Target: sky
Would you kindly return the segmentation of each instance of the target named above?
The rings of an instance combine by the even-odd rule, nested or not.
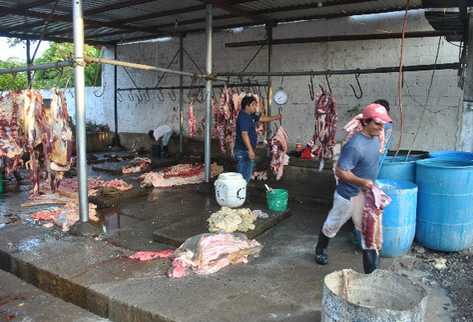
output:
[[[11,57],[14,57],[22,61],[26,61],[26,50],[24,44],[20,44],[13,47],[9,47],[7,40],[8,39],[0,36],[0,60],[6,60]],[[48,42],[42,42],[38,51],[36,57],[40,57],[43,52],[48,48],[49,44]],[[31,53],[32,55],[36,47],[36,43],[33,43],[31,47]]]

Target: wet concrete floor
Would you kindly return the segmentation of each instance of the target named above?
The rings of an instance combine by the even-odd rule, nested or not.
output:
[[[169,225],[195,211],[211,213],[215,208],[212,195],[197,191],[195,186],[181,188],[156,190],[146,196],[121,203],[119,208],[103,210],[102,235],[95,239],[69,236],[54,229],[47,229],[33,225],[26,220],[31,209],[21,209],[20,204],[27,197],[26,193],[10,192],[3,195],[0,200],[0,217],[6,224],[0,229],[0,267],[57,296],[113,321],[271,321],[320,321],[323,277],[327,274],[338,269],[351,268],[362,272],[361,255],[351,241],[351,225],[346,225],[330,245],[330,265],[320,267],[314,263],[313,254],[318,232],[328,210],[328,206],[309,202],[289,201],[293,215],[256,239],[264,245],[261,256],[244,265],[237,265],[208,276],[191,276],[178,280],[171,280],[165,275],[170,263],[164,259],[140,264],[127,258],[134,250],[159,249],[170,247],[153,241],[153,232],[159,227]],[[427,322],[449,321],[449,310],[445,309],[445,305],[451,306],[448,298],[439,287],[429,285],[427,276],[406,266],[407,257],[382,260],[382,267],[399,271],[428,287],[431,298],[429,302]],[[261,194],[250,190],[249,199],[254,205],[264,205],[264,199]],[[23,222],[6,223],[8,214],[18,215]]]

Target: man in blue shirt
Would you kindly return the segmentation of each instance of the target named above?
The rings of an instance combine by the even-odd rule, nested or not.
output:
[[[332,208],[329,213],[320,232],[315,254],[315,259],[318,264],[324,265],[328,263],[328,255],[327,250],[329,239],[334,237],[342,226],[352,217],[356,228],[360,230],[360,224],[361,212],[363,208],[363,198],[362,189],[371,189],[378,173],[380,143],[379,136],[382,132],[385,124],[392,122],[384,106],[372,103],[363,109],[362,114],[362,120],[363,130],[352,137],[343,147],[336,168],[336,175],[339,179],[334,196],[334,200]],[[378,267],[379,263],[379,257],[375,250],[363,250],[363,261],[365,273],[370,273]]]
[[[257,122],[269,122],[283,119],[281,115],[271,116],[259,116],[255,114],[257,110],[257,101],[255,97],[251,95],[246,95],[241,102],[241,110],[238,115],[236,127],[236,138],[235,142],[234,155],[237,162],[237,172],[241,174],[248,183],[250,181],[253,173],[254,164],[257,141],[257,137],[256,128]]]

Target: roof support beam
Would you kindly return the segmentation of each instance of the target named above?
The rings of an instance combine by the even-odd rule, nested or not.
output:
[[[43,19],[47,19],[51,21],[71,22],[73,16],[69,15],[52,14],[29,10],[11,8],[3,6],[0,6],[0,12],[8,14]],[[119,28],[127,30],[131,32],[144,32],[155,33],[158,31],[154,28],[144,28],[127,25],[120,25],[119,27],[113,22],[108,22],[100,21],[89,19],[84,19],[84,24],[91,26],[105,27],[114,28]],[[19,29],[15,27],[11,28],[5,29],[0,29],[0,31],[7,32],[14,32]]]
[[[236,16],[239,16],[247,18],[256,23],[261,23],[270,22],[271,20],[270,18],[259,13],[248,11],[242,8],[237,4],[233,1],[225,0],[198,0],[201,2],[208,4],[212,4],[214,7],[222,9]]]
[[[55,0],[39,0],[28,4],[15,6],[14,8],[17,9],[28,9],[47,4],[57,1]],[[10,14],[7,12],[2,11],[1,13],[0,11],[0,17]]]
[[[403,37],[401,33],[383,33],[381,34],[363,34],[341,35],[311,37],[291,38],[273,39],[271,44],[275,45],[300,44],[309,43],[331,42],[344,41],[376,40],[385,39],[394,39]],[[460,34],[453,32],[431,31],[422,31],[418,32],[409,32],[405,34],[405,38],[420,38],[449,36],[461,36]],[[226,43],[224,47],[244,47],[265,45],[269,42],[266,40],[255,40],[257,41],[238,42]]]
[[[56,37],[41,37],[41,35],[28,35],[11,32],[4,32],[0,31],[0,37],[17,38],[27,40],[37,40],[41,39],[46,41],[61,42],[72,42],[72,38]],[[93,40],[86,40],[86,43],[92,45],[99,45],[108,46],[114,44],[113,42],[108,42]]]

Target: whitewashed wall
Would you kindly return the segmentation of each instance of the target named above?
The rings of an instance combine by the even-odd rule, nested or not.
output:
[[[426,99],[426,95],[432,72],[405,72],[404,108],[405,118],[403,149],[411,146],[415,131],[420,131],[414,148],[426,150],[455,149],[463,92],[458,88],[456,71],[437,71],[424,117],[420,120]],[[284,45],[274,46],[272,71],[284,71],[367,68],[399,65],[399,39]],[[392,103],[392,114],[395,121],[395,135],[399,138],[399,110],[396,106],[398,74],[360,75],[364,96],[359,100],[354,97],[349,85],[355,83],[354,76],[331,76],[330,81],[337,103],[340,129],[347,122],[357,109],[376,99],[385,98]],[[274,38],[365,33],[401,32],[402,14],[365,18],[345,18],[295,23],[280,25],[274,29]],[[178,102],[170,100],[165,92],[166,100],[160,103],[156,92],[149,92],[151,101],[138,104],[136,95],[133,101],[129,92],[122,92],[118,106],[120,132],[146,132],[160,124],[167,123],[178,129]],[[313,105],[307,91],[308,77],[283,78],[283,85],[290,96],[289,103],[283,107],[283,124],[288,130],[291,143],[308,141],[313,134]],[[257,47],[225,48],[225,42],[263,39],[265,35],[264,28],[251,28],[239,33],[226,32],[214,33],[214,72],[241,71],[256,50]],[[178,39],[167,42],[144,43],[119,46],[119,59],[166,67],[178,48]],[[438,38],[405,39],[405,65],[434,64]],[[103,74],[105,87],[103,110],[87,114],[113,126],[113,67],[106,66]],[[203,70],[205,66],[205,43],[203,34],[187,36],[184,40],[185,48]],[[458,48],[442,40],[438,63],[457,62],[459,53]],[[158,78],[157,73],[128,70],[138,86],[155,86]],[[421,12],[410,14],[409,31],[433,30]],[[260,54],[246,71],[266,71],[266,50],[262,50]],[[119,67],[118,87],[133,87],[127,74]],[[168,75],[161,85],[177,85],[179,80],[176,76]],[[185,70],[196,71],[190,60],[185,58]],[[202,118],[204,114],[202,104],[196,107],[197,119]],[[275,88],[281,84],[281,78],[273,78]],[[315,83],[325,84],[324,77],[317,77]],[[170,68],[178,69],[177,60]],[[338,139],[344,134],[339,129]]]
[[[104,88],[100,87],[86,87],[85,95],[86,111],[86,121],[94,122],[98,124],[108,124],[111,119],[113,124],[113,109],[111,115],[107,115],[104,110],[104,93]],[[64,90],[63,90],[65,94],[69,113],[75,124],[75,109],[74,88],[69,88]],[[50,98],[52,94],[50,90],[40,90],[44,98]],[[107,90],[106,86],[105,90]]]

